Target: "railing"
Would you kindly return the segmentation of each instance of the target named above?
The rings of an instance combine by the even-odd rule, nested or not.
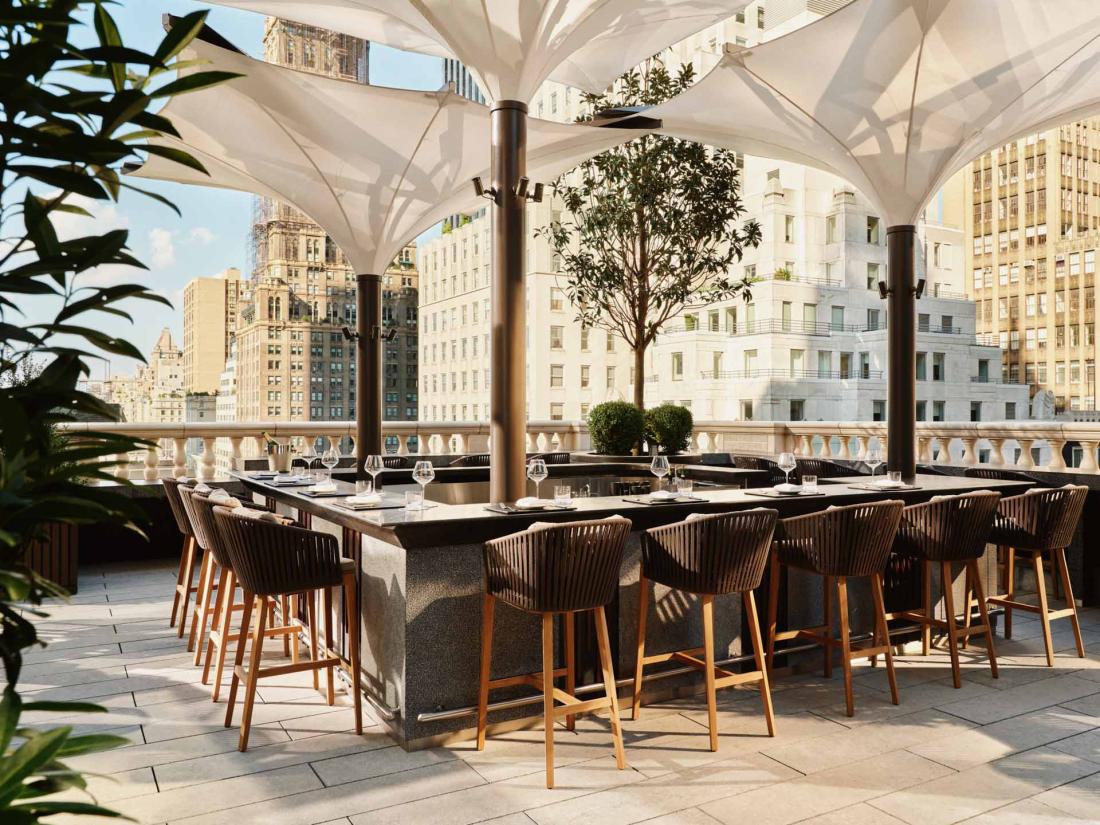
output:
[[[754,282],[784,282],[803,283],[829,287],[843,287],[843,281],[827,277],[822,277],[780,273],[773,273],[768,275],[758,276]]]
[[[118,476],[152,481],[166,475],[182,475],[188,472],[187,442],[194,439],[201,448],[193,455],[194,473],[205,480],[214,477],[218,468],[238,466],[244,458],[263,456],[262,432],[279,442],[325,439],[333,447],[354,442],[354,422],[242,422],[236,423],[165,424],[87,423],[63,425],[61,430],[75,434],[89,430],[118,432],[153,441],[154,447],[132,456],[119,456]],[[1100,445],[1100,422],[1036,421],[1005,421],[997,422],[916,422],[918,462],[948,465],[1008,467],[1089,473],[1098,471],[1097,450]],[[799,455],[861,460],[874,443],[885,449],[887,438],[886,422],[788,422],[699,420],[694,424],[693,445],[694,451],[770,455],[789,450]],[[426,422],[385,422],[384,437],[397,439],[399,455],[456,455],[490,450],[488,423]],[[590,441],[585,423],[576,421],[528,422],[527,450],[540,452],[588,450]],[[1068,466],[1064,455],[1071,444],[1076,450],[1071,452],[1072,466]],[[225,443],[224,463],[219,463],[219,442]]]
[[[761,378],[841,380],[881,380],[885,374],[880,370],[823,371],[808,369],[791,369],[773,368],[736,371],[705,371],[700,373],[700,377],[704,380],[739,380]]]

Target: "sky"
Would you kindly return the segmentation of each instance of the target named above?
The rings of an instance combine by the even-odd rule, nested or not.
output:
[[[120,227],[130,230],[130,246],[135,255],[149,267],[148,273],[130,269],[124,280],[143,282],[174,303],[172,309],[148,302],[136,306],[135,326],[109,316],[97,316],[97,327],[131,341],[144,353],[148,353],[164,327],[169,327],[178,346],[182,346],[182,291],[191,278],[213,275],[229,267],[238,267],[246,276],[252,195],[175,184],[140,181],[140,185],[165,195],[179,207],[182,218],[161,204],[132,193],[124,193],[118,203],[98,208],[97,232]],[[210,10],[206,23],[248,54],[262,58],[263,15],[229,9],[191,0],[121,0],[112,9],[125,43],[151,52],[164,34],[160,18],[165,13],[181,15],[200,9]],[[442,85],[441,61],[372,44],[370,52],[370,79],[373,84],[434,91]],[[93,378],[103,378],[107,372],[130,374],[135,362],[118,360],[95,365]]]

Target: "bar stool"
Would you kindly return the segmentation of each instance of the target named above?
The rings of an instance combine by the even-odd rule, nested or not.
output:
[[[637,721],[640,714],[643,671],[646,664],[676,660],[703,670],[706,676],[710,750],[718,750],[716,690],[737,684],[758,683],[770,737],[775,735],[775,724],[759,622],[753,591],[761,582],[769,554],[778,512],[772,509],[756,508],[751,510],[713,515],[694,515],[682,522],[650,529],[644,534],[640,583],[636,665],[634,678],[632,718]],[[645,650],[650,580],[680,591],[699,595],[703,621],[703,648],[647,656]],[[715,666],[713,597],[740,592],[757,668],[754,672],[736,674]]]
[[[207,590],[208,596],[216,589],[218,596],[210,616],[210,629],[206,639],[202,678],[203,685],[208,683],[212,666],[215,671],[211,698],[215,703],[219,700],[224,663],[228,646],[234,642],[240,643],[245,636],[232,632],[232,614],[245,608],[245,600],[236,600],[237,578],[214,516],[214,509],[219,506],[239,510],[239,514],[258,518],[263,511],[242,507],[236,499],[230,498],[217,499],[200,493],[191,493],[188,500],[196,522],[196,535],[198,540],[212,556],[212,574],[219,578],[215,587]],[[291,662],[297,664],[299,660],[299,633],[302,625],[297,619],[297,595],[290,598],[289,609],[285,597],[282,604],[282,625],[275,625],[273,617],[274,600],[268,600],[267,605],[270,626],[265,629],[265,638],[281,636],[290,646]],[[308,624],[311,656],[317,649],[317,626],[313,601],[307,601],[309,616]],[[328,697],[329,705],[334,704],[333,689],[330,683]],[[200,643],[196,650],[196,665],[203,647],[200,635]],[[318,688],[317,672],[314,670],[314,689]]]
[[[900,703],[886,619],[883,592],[883,576],[904,506],[903,501],[887,500],[830,508],[822,512],[779,520],[773,545],[769,586],[767,659],[769,671],[774,667],[775,642],[799,638],[809,639],[823,647],[825,656],[825,676],[831,676],[833,647],[841,649],[847,716],[854,716],[851,663],[854,659],[884,656],[893,705]],[[821,626],[777,631],[777,606],[782,565],[822,575],[824,592],[824,622]],[[847,578],[869,577],[874,605],[875,627],[871,644],[852,647],[847,594]],[[832,638],[831,588],[834,578],[837,593],[840,631],[840,639]]]
[[[186,624],[187,609],[191,594],[197,591],[197,586],[193,585],[196,548],[192,527],[183,507],[179,492],[182,487],[191,488],[191,479],[163,478],[162,483],[166,498],[183,540],[179,567],[170,618],[170,627],[176,626],[179,621],[178,636],[182,638]]]
[[[1048,666],[1054,666],[1054,653],[1050,627],[1050,620],[1067,617],[1071,619],[1078,655],[1084,659],[1085,651],[1064,550],[1071,542],[1086,500],[1088,488],[1082,485],[1066,485],[1059,488],[1035,490],[1001,500],[989,540],[1004,549],[1003,595],[989,596],[987,602],[1004,607],[1005,638],[1011,638],[1013,609],[1038,613],[1041,619]],[[1017,553],[1029,555],[1035,575],[1038,599],[1038,606],[1015,600],[1015,558]],[[1049,609],[1045,585],[1043,557],[1048,552],[1061,580],[1066,607],[1059,610]]]
[[[607,519],[549,524],[534,524],[527,530],[487,542],[484,555],[486,586],[483,603],[477,734],[477,750],[483,750],[485,742],[489,690],[524,684],[542,690],[547,788],[553,788],[554,721],[564,715],[571,730],[575,715],[610,707],[610,722],[617,765],[620,770],[626,767],[619,715],[619,707],[604,608],[616,595],[623,554],[632,522],[619,516]],[[542,615],[542,671],[499,679],[490,679],[494,611],[497,600],[525,612]],[[573,647],[574,613],[593,611],[606,696],[581,702],[574,697]],[[554,669],[554,614],[563,614],[566,646],[566,668]],[[554,687],[556,677],[566,676],[565,691]]]
[[[348,648],[356,733],[362,734],[361,681],[359,657],[359,612],[356,588],[358,572],[353,559],[341,559],[336,538],[328,534],[239,514],[233,509],[216,505],[214,517],[237,579],[244,592],[244,604],[225,720],[226,728],[232,725],[237,693],[241,680],[245,681],[245,696],[239,743],[239,751],[246,751],[258,679],[305,671],[331,670],[341,665],[341,660],[331,649],[331,639],[326,640],[324,655],[317,649],[310,661],[261,668],[263,641],[267,634],[265,600],[291,594],[342,587],[348,619]],[[244,666],[245,638],[252,626],[249,666]]]
[[[932,627],[946,631],[955,688],[961,688],[958,638],[966,640],[974,633],[985,633],[992,676],[998,678],[995,644],[977,561],[983,556],[1000,498],[999,492],[979,491],[960,495],[935,497],[929,502],[906,507],[894,543],[893,552],[919,559],[922,572],[922,609],[902,611],[888,616],[911,619],[922,625],[922,653],[929,655]],[[963,628],[958,628],[953,593],[952,562],[962,562],[966,573],[965,622]],[[945,611],[945,620],[935,619],[933,610],[931,574],[933,564],[939,564]],[[977,593],[981,624],[971,625],[970,593],[972,586]]]

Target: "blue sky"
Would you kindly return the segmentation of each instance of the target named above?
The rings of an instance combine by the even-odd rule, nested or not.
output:
[[[124,194],[117,205],[101,211],[100,223],[129,228],[132,251],[151,268],[148,273],[135,272],[138,278],[174,302],[174,309],[141,303],[134,327],[114,319],[104,320],[99,326],[134,342],[142,352],[148,352],[163,327],[169,327],[178,344],[182,345],[182,289],[194,277],[211,275],[233,265],[247,273],[251,195],[211,189],[142,182],[173,200],[182,212],[182,218],[160,204],[133,194]],[[209,10],[208,24],[244,51],[256,57],[262,57],[263,16],[187,0],[121,0],[112,10],[126,43],[150,51],[163,35],[161,17],[164,13],[185,14],[200,8]],[[370,69],[372,84],[418,89],[438,89],[442,83],[440,60],[402,52],[372,43]],[[131,373],[132,362],[97,366],[95,378],[103,377],[102,371]]]

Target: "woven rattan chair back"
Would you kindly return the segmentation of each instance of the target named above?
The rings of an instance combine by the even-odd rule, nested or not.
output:
[[[179,531],[185,536],[193,535],[192,527],[181,499],[180,489],[191,489],[190,485],[182,484],[177,478],[164,478],[162,482],[165,496],[177,524]]]
[[[194,537],[196,544],[203,550],[207,550],[206,537],[198,523],[198,519],[192,504],[192,499],[196,494],[201,495],[192,487],[181,485],[178,489],[181,507],[188,522],[190,534]]]
[[[780,563],[826,575],[845,577],[868,576],[885,570],[904,507],[902,501],[889,500],[851,505],[782,520],[778,523],[775,546]]]
[[[571,455],[567,452],[550,452],[548,453],[542,453],[533,455],[529,460],[540,459],[549,465],[551,464],[558,465],[571,463]]]
[[[939,500],[905,507],[894,545],[895,552],[932,561],[965,561],[979,558],[983,555],[1000,499],[999,493],[984,491],[948,497]]]
[[[403,456],[383,456],[383,466],[387,469],[407,469],[409,464],[408,459]]]
[[[815,475],[819,478],[853,477],[861,475],[858,471],[831,461],[813,458],[799,458],[797,461],[800,477],[806,475]]]
[[[642,570],[645,577],[677,589],[698,594],[718,595],[753,590],[760,585],[767,562],[778,514],[776,510],[757,508],[752,510],[704,516],[647,530],[644,535],[642,551]]]
[[[487,542],[484,555],[487,593],[522,610],[541,613],[589,610],[609,604],[616,593],[624,550],[631,525],[628,519],[612,518],[602,520],[580,521],[527,530]]]
[[[256,595],[279,595],[338,586],[342,581],[338,541],[333,535],[236,514],[232,509],[216,505],[214,517],[236,576],[245,590]]]
[[[969,467],[964,470],[964,477],[991,480],[1003,480],[1033,482],[1034,483],[1038,482],[1037,478],[1026,473],[1017,471],[1008,470],[985,467]]]
[[[490,454],[474,454],[460,457],[450,462],[449,466],[454,467],[486,467],[490,466]]]
[[[218,565],[224,568],[232,568],[232,561],[225,547],[225,541],[214,518],[214,509],[219,505],[219,501],[201,493],[192,492],[189,497],[190,508],[195,517],[196,539],[202,548],[211,552]]]
[[[1033,491],[1001,500],[993,532],[993,539],[996,543],[1024,550],[1045,550],[1065,548],[1071,544],[1089,489],[1083,485],[1068,485],[1064,487]]]

